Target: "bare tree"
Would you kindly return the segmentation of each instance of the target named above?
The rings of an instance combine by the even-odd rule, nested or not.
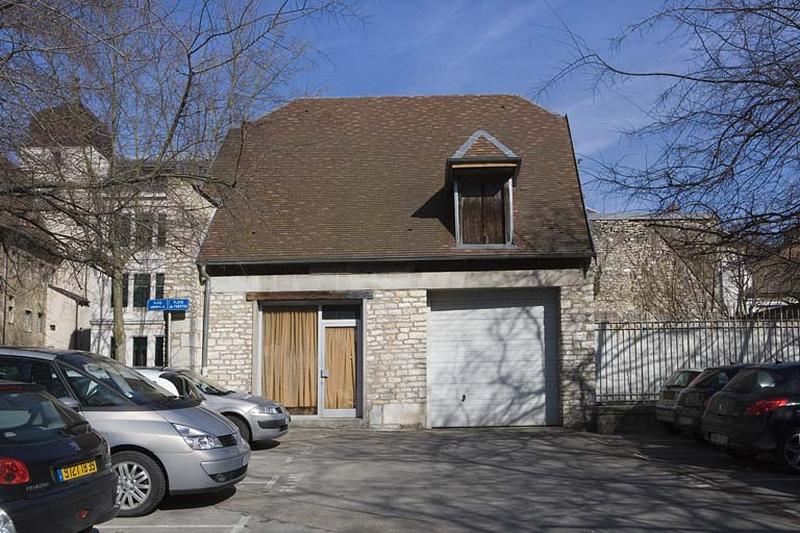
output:
[[[201,214],[196,203],[182,201],[188,188],[220,196],[235,183],[236,176],[211,176],[207,164],[229,129],[234,128],[289,97],[289,82],[299,69],[306,68],[308,44],[293,31],[304,19],[350,14],[338,0],[241,0],[196,2],[127,0],[13,0],[0,3],[0,137],[3,151],[25,170],[0,184],[0,209],[29,221],[54,239],[60,257],[92,266],[113,280],[112,296],[117,359],[124,355],[122,270],[159,231],[158,202],[147,202],[147,194],[155,184],[172,197],[172,212],[184,219],[184,226],[202,231],[205,225],[192,219]],[[189,250],[200,234],[169,242],[178,251]]]
[[[707,214],[717,222],[706,227],[713,254],[723,247],[730,253],[758,259],[798,246],[800,222],[800,21],[800,2],[793,0],[666,0],[648,17],[633,24],[614,40],[614,45],[624,48],[640,38],[681,50],[684,57],[677,70],[639,71],[624,68],[590,46],[568,30],[575,56],[540,89],[546,91],[576,73],[589,73],[596,90],[618,87],[636,78],[649,78],[666,85],[647,111],[649,119],[645,125],[626,134],[656,147],[656,156],[640,166],[629,166],[616,161],[595,161],[591,174],[606,185],[664,210],[678,206],[681,210]]]

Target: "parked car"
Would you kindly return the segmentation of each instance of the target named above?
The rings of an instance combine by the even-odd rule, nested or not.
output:
[[[109,520],[117,514],[116,494],[117,478],[112,468],[109,446],[106,440],[79,415],[63,406],[41,386],[2,380],[0,384],[0,531],[21,533],[30,532],[77,532]]]
[[[741,370],[726,386],[712,396],[707,409],[702,419],[701,428],[704,437],[712,444],[723,447],[733,455],[750,456],[762,451],[774,452],[777,462],[784,470],[800,474],[800,370],[800,363],[757,366]]]
[[[712,395],[721,389],[741,370],[747,365],[728,365],[708,368],[699,375],[685,388],[679,392],[675,404],[675,426],[679,429],[698,435],[701,433],[700,428],[702,416]]]
[[[277,402],[258,396],[243,392],[232,391],[215,384],[207,378],[185,369],[160,368],[135,368],[144,376],[175,395],[201,400],[201,405],[222,414],[238,427],[241,435],[247,442],[260,442],[274,439],[286,434],[289,428],[290,416],[285,408]]]
[[[240,436],[236,427],[223,417],[201,407],[197,399],[173,397],[137,373],[111,359],[82,352],[30,349],[0,348],[0,379],[38,383],[68,406],[79,411],[110,443],[114,468],[119,477],[117,495],[121,516],[139,516],[152,511],[161,501],[167,490],[172,494],[207,492],[229,487],[245,477],[250,453],[248,445]]]
[[[662,387],[656,405],[656,418],[669,429],[673,429],[675,422],[675,401],[679,392],[689,385],[701,372],[701,370],[693,369],[680,369],[672,374],[666,381]]]

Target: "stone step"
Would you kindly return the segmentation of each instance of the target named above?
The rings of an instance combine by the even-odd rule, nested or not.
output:
[[[350,429],[367,428],[367,424],[366,420],[359,418],[334,418],[310,416],[293,416],[290,424],[290,428],[294,427],[303,428],[319,428],[342,429]]]

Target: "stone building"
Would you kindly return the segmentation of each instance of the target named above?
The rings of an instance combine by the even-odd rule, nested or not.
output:
[[[69,348],[86,348],[88,332],[88,301],[85,295],[85,285],[77,282],[71,267],[54,253],[54,248],[50,235],[41,229],[40,213],[23,207],[10,198],[3,198],[0,216],[0,298],[2,305],[0,312],[0,344],[10,346]],[[0,163],[0,178],[8,183],[22,175],[23,170],[4,159]]]
[[[156,172],[152,162],[115,156],[114,163],[115,174],[111,177],[112,139],[107,127],[79,101],[39,111],[31,120],[20,155],[24,172],[39,183],[55,186],[68,205],[115,205],[114,211],[106,216],[116,222],[104,224],[101,214],[92,230],[119,233],[104,242],[115,242],[114,257],[122,258],[123,316],[126,341],[125,362],[131,365],[170,364],[193,367],[199,357],[201,310],[198,306],[200,286],[195,260],[213,208],[204,194],[183,179],[174,178],[175,162],[163,163]],[[54,346],[86,349],[102,355],[112,355],[114,346],[110,277],[100,269],[66,261],[55,277],[60,282],[49,289],[54,322],[46,328]],[[43,213],[51,230],[71,237],[78,245],[85,240],[87,249],[91,249],[92,231],[77,226],[72,219],[56,209]],[[167,314],[146,308],[150,298],[190,298],[188,311],[169,314],[171,329],[167,327]],[[74,332],[58,322],[75,321]],[[93,181],[101,193],[91,196]],[[99,265],[91,256],[84,263]],[[180,171],[195,172],[193,168],[181,167]]]
[[[0,345],[45,347],[47,327],[47,304],[48,286],[60,261],[49,252],[41,236],[37,234],[33,228],[9,217],[3,217],[0,221],[0,291],[2,302],[2,326],[0,330]]]
[[[594,327],[590,263],[593,255],[567,120],[516,96],[446,96],[321,99],[299,99],[230,134],[213,164],[211,173],[237,183],[238,193],[217,210],[198,258],[209,308],[203,370],[227,386],[263,394],[283,402],[295,416],[321,423],[348,421],[373,427],[411,427],[590,424],[594,383]]]
[[[179,180],[171,179],[166,172],[154,186],[142,192],[138,201],[132,203],[126,210],[131,241],[136,240],[139,249],[125,265],[122,277],[125,333],[126,337],[126,363],[133,366],[156,366],[169,365],[194,368],[199,361],[201,339],[202,305],[201,290],[196,261],[199,246],[213,210],[206,198],[191,186]],[[92,277],[91,351],[110,356],[114,349],[111,279],[96,271]],[[149,299],[188,298],[190,303],[188,311],[170,313],[148,309]]]

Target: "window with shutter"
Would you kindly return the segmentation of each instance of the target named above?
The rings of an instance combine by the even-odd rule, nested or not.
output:
[[[509,217],[511,213],[510,198],[510,180],[498,179],[480,179],[471,178],[457,180],[454,186],[456,193],[456,201],[458,213],[458,243],[462,245],[510,245],[512,241],[512,234]]]
[[[503,183],[498,181],[487,182],[483,181],[465,180],[460,185],[460,194],[461,240],[462,244],[506,244],[506,233]]]

